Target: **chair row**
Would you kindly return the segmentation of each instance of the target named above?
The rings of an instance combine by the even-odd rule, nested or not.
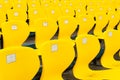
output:
[[[43,65],[42,63],[43,69],[41,79],[46,80],[50,79],[55,80],[55,79],[59,80],[63,80],[61,76],[63,71],[71,64],[75,56],[75,52],[73,47],[76,42],[77,54],[77,60],[75,66],[74,64],[73,73],[76,78],[83,79],[114,79],[119,79],[119,65],[119,61],[114,60],[113,56],[119,49],[119,26],[117,26],[117,30],[113,30],[119,22],[119,16],[116,12],[108,14],[109,16],[105,15],[107,14],[100,13],[93,15],[93,13],[89,11],[88,15],[79,15],[81,16],[75,18],[72,16],[66,16],[58,18],[58,26],[55,19],[47,17],[40,19],[35,18],[31,18],[29,19],[34,19],[34,22],[32,23],[35,28],[36,34],[36,44],[37,50],[33,50],[28,48],[18,47],[11,47],[14,46],[21,46],[23,43],[27,38],[31,30],[25,22],[26,18],[24,18],[22,14],[20,17],[25,19],[20,19],[23,21],[17,21],[18,20],[8,15],[8,22],[3,23],[1,26],[1,34],[3,37],[3,50],[1,50],[1,58],[3,62],[1,70],[1,80],[9,80],[7,79],[16,80],[16,79],[31,80],[36,74],[40,67],[40,61],[38,57],[38,56],[42,56]],[[101,58],[101,62],[104,67],[108,68],[112,68],[113,69],[99,71],[91,70],[88,66],[91,60],[93,60],[99,52],[100,50],[100,44],[98,40],[98,38],[103,39],[105,42],[105,50]],[[65,39],[70,39],[70,38],[73,32],[74,33],[78,26],[76,25],[79,25],[79,29],[77,34],[77,38],[73,41]],[[54,40],[49,41],[54,35],[57,31],[59,27],[58,40]],[[89,31],[93,29],[94,27],[93,33],[95,34],[93,35],[88,35]],[[107,28],[104,32],[103,30],[107,25]],[[18,15],[17,11],[14,15]],[[94,21],[94,20],[94,15],[96,19],[96,21]],[[26,12],[23,11],[23,12],[26,16]],[[59,40],[64,38],[65,40]],[[115,68],[117,64],[118,68]],[[10,72],[14,73],[12,74],[8,73]],[[94,28],[95,23],[96,24],[95,28]],[[16,20],[16,21],[12,21],[12,20]],[[64,53],[66,54],[61,54]]]
[[[2,80],[9,80],[7,79],[14,80],[33,80],[36,75],[40,77],[40,80],[63,80],[62,75],[63,73],[69,66],[73,61],[75,57],[77,58],[75,62],[75,65],[73,65],[73,74],[76,78],[81,79],[109,79],[113,80],[114,79],[118,80],[119,78],[119,69],[120,65],[119,61],[115,60],[113,57],[116,51],[117,52],[118,51],[120,46],[119,41],[120,41],[119,38],[120,31],[114,30],[107,30],[102,36],[104,37],[105,45],[105,49],[104,53],[101,58],[101,64],[105,67],[110,69],[104,70],[93,70],[89,68],[89,64],[96,56],[99,53],[100,49],[100,44],[99,40],[96,36],[87,34],[82,35],[84,34],[78,36],[75,41],[68,39],[63,39],[53,40],[47,41],[41,44],[37,49],[38,50],[31,49],[33,48],[18,46],[11,46],[0,50],[0,59],[1,63],[0,70],[1,68],[0,75],[1,75],[0,78]],[[39,75],[37,75],[37,73],[42,66],[42,71],[41,76]],[[42,59],[42,64],[40,64],[41,60],[39,57],[40,55]],[[77,51],[74,50],[76,49]]]
[[[106,20],[106,16],[102,16],[100,15],[96,17],[96,21],[94,21],[94,18],[92,16],[88,15],[82,15],[77,18],[75,18],[71,16],[64,16],[60,18],[59,19],[57,23],[56,20],[52,19],[51,21],[51,17],[47,17],[39,19],[36,19],[33,25],[34,29],[35,29],[36,37],[36,43],[43,43],[45,41],[52,39],[52,36],[53,38],[58,30],[58,36],[56,36],[60,39],[63,38],[67,38],[71,39],[71,37],[75,38],[77,35],[84,34],[91,34],[95,35],[100,38],[102,38],[101,34],[102,35],[106,30],[112,29],[116,29],[115,28],[119,30],[119,22],[116,20],[111,19],[110,22],[107,18]],[[4,47],[12,44],[16,45],[19,44],[21,45],[27,38],[28,37],[31,30],[31,29],[26,22],[22,21],[13,21],[15,20],[11,21],[5,22],[1,24],[1,34],[3,35],[4,43]],[[20,38],[18,40],[18,34]],[[12,37],[11,39],[11,35],[13,35]],[[17,42],[17,43],[14,42],[18,41]],[[103,29],[106,28],[105,30]],[[91,31],[92,33],[89,32]]]
[[[107,7],[106,5],[107,3],[107,0],[102,2],[103,1],[86,1],[86,2],[82,0],[80,1],[56,1],[56,3],[53,3],[48,1],[44,1],[44,0],[40,2],[39,0],[35,0],[31,1],[27,0],[28,1],[18,0],[19,1],[13,0],[14,1],[10,1],[6,3],[12,6],[8,6],[6,10],[3,5],[0,10],[1,10],[0,15],[1,19],[0,20],[0,25],[3,21],[4,23],[7,19],[7,21],[16,20],[20,20],[24,21],[29,20],[29,26],[31,27],[31,31],[35,31],[34,27],[33,26],[35,25],[33,25],[37,18],[38,19],[46,17],[51,17],[57,21],[62,16],[73,16],[77,18],[78,17],[84,15],[88,15],[92,17],[97,19],[97,21],[103,17],[105,18],[101,19],[105,21],[102,21],[108,23],[112,26],[117,25],[117,24],[119,21],[119,6],[117,6],[117,3],[119,4],[119,1],[113,1],[115,4],[116,2],[116,6],[112,4],[112,2],[110,1],[108,1],[109,3]],[[6,2],[2,2],[0,3],[4,3]],[[27,6],[28,3],[28,8]],[[55,2],[54,0],[53,2]],[[60,6],[61,5],[63,6]]]

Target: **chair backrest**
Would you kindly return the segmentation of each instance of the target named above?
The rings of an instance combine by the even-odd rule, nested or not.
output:
[[[29,28],[27,24],[27,23],[20,21],[8,21],[10,22],[5,22],[1,24],[2,33],[3,37],[3,46],[4,48],[10,46],[15,46],[20,45],[18,46],[22,45],[29,35]]]
[[[114,2],[115,0],[106,0],[106,1],[104,1],[106,5],[105,6],[106,6],[107,12],[109,13],[109,12],[114,12],[115,10],[116,5],[115,2]],[[116,0],[117,1],[117,0]],[[107,3],[107,4],[106,3]]]
[[[42,4],[46,4],[47,3],[48,4],[52,1],[50,0],[40,0],[41,5]]]
[[[1,63],[0,70],[0,80],[32,80],[38,71],[40,67],[40,63],[39,58],[37,54],[32,48],[24,47],[8,47],[10,48],[5,48],[1,50],[0,51],[0,59]]]
[[[47,13],[46,16],[51,17],[55,19],[56,19],[56,22],[61,15],[62,17],[62,13],[59,7],[54,3],[52,4],[53,3],[49,4],[49,6],[48,7],[44,7],[45,12]],[[44,12],[44,14],[45,14],[45,13]]]
[[[94,14],[98,13],[96,14],[101,13],[105,13],[106,14],[107,13],[107,9],[105,4],[107,4],[103,2],[105,1],[100,0],[98,1],[97,2],[95,8],[96,8],[95,12],[97,13]]]
[[[6,17],[5,13],[0,10],[1,11],[0,14],[0,26],[1,28],[1,24],[6,21]]]
[[[64,17],[60,17],[58,21],[59,27],[59,34],[58,38],[70,38],[72,34],[73,32],[74,34],[74,32],[77,28],[77,24],[78,26],[76,19],[74,17],[70,16],[62,16]],[[66,33],[66,31],[67,31],[67,32]]]
[[[78,1],[79,0],[75,1],[73,2],[75,3],[73,3],[75,7],[76,17],[80,16],[81,15],[86,14],[86,12],[85,5],[86,7],[85,1],[80,1],[82,0]]]
[[[119,63],[120,62],[116,60],[115,61],[114,56],[116,53],[120,48],[120,42],[119,44],[120,38],[119,37],[120,31],[116,30],[106,30],[108,31],[104,32],[103,36],[105,43],[105,50],[101,58],[101,63],[104,67],[111,68],[117,67],[119,65],[120,67]]]
[[[117,29],[120,30],[120,24],[118,24]]]
[[[6,10],[3,11],[5,11],[11,9],[12,5],[12,0],[0,0],[0,7],[1,5],[0,10],[1,8]]]
[[[40,80],[63,80],[62,78],[62,74],[68,67],[72,62],[75,56],[74,47],[74,42],[71,40],[67,40],[68,39],[64,40],[54,40],[48,41],[42,44],[40,48],[39,47],[39,52],[40,52],[42,57],[43,67],[42,74]]]
[[[95,13],[96,9],[96,3],[92,2],[90,2],[87,6],[87,13],[91,15],[94,15],[96,12]]]
[[[43,18],[36,20],[34,24],[36,28],[35,33],[36,31],[35,41],[37,49],[38,48],[39,48],[40,45],[44,42],[51,39],[55,34],[57,31],[58,27],[56,22],[53,18],[52,21],[50,17],[49,19],[47,16],[47,18]]]
[[[116,1],[116,8],[118,13],[120,14],[120,4],[119,6],[120,2],[120,1]]]
[[[80,78],[81,75],[78,74],[84,74],[84,73],[89,71],[90,72],[91,71],[89,67],[89,63],[94,59],[99,52],[100,50],[100,44],[98,38],[92,35],[89,35],[85,34],[87,35],[79,35],[76,39],[77,54],[77,59],[73,69],[73,75],[74,73],[75,77]]]
[[[29,0],[27,1],[28,7],[29,9],[34,8],[40,7],[40,0]]]
[[[107,29],[114,29],[117,24],[119,23],[120,19],[119,14],[118,13],[114,11],[115,12],[109,12],[108,14],[109,24]]]
[[[96,25],[94,31],[94,35],[97,35],[98,36],[102,34],[103,32],[103,30],[107,25],[109,21],[108,17],[104,12],[102,13],[98,13],[95,15],[96,19]]]
[[[49,0],[53,3],[57,3],[61,1],[60,0]]]
[[[27,1],[25,0],[13,0],[12,3],[13,1],[13,6],[12,4],[13,9],[21,9],[23,11],[27,11]]]
[[[62,15],[65,16],[70,16],[74,17],[75,14],[74,9],[71,5],[65,5],[68,3],[62,3],[62,6],[60,8],[62,12]]]
[[[7,11],[8,19],[9,21],[14,20],[21,20],[25,22],[26,22],[27,18],[27,15],[25,10],[14,8],[16,9],[11,9]]]
[[[115,12],[115,7],[117,4],[116,5],[114,0],[107,1],[109,0],[105,1],[105,3],[107,3],[106,7],[107,5],[107,11],[108,15],[109,23],[107,30],[109,30],[114,29],[117,24],[118,24],[120,19],[118,18],[120,17],[118,12],[116,10]],[[116,9],[117,9],[117,8],[116,7]]]
[[[36,20],[42,18],[46,17],[46,13],[42,6],[39,5],[41,4],[35,3],[31,4],[28,5],[30,6],[28,12],[29,13],[28,16],[29,20],[29,24],[31,31],[34,31],[35,33],[35,28],[36,26],[34,24]]]
[[[95,23],[94,18],[93,16],[89,15],[88,15],[84,14],[86,15],[81,15],[76,18],[77,21],[79,25],[79,29],[78,33],[79,35],[82,34],[87,34],[93,27]]]

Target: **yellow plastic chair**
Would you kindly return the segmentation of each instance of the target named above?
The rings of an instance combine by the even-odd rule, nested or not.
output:
[[[72,62],[75,56],[74,48],[74,44],[75,45],[73,41],[69,40],[65,39],[67,40],[54,40],[48,41],[42,44],[39,48],[39,52],[42,54],[40,54],[42,57],[43,66],[42,64],[43,67],[42,74],[40,80],[63,80],[62,75],[62,74],[69,66]]]
[[[88,34],[84,35],[79,35],[76,40],[77,54],[77,59],[75,64],[73,68],[73,73],[75,77],[79,79],[92,80],[97,80],[95,79],[100,80],[106,79],[108,80],[119,79],[118,75],[120,71],[118,70],[110,70],[112,69],[106,70],[93,70],[89,68],[89,64],[96,56],[99,52],[100,48],[100,44],[97,37],[96,37],[92,35],[87,35]]]
[[[115,11],[116,3],[115,5],[115,0],[107,0],[105,1],[104,1],[106,5],[105,4],[108,14],[110,12],[114,12]]]
[[[74,17],[75,16],[74,7],[71,7],[71,5],[62,4],[62,6],[60,8],[62,12],[62,15],[65,16],[70,16]]]
[[[85,2],[81,1],[76,1],[78,2],[74,2],[75,9],[76,13],[76,17],[81,16],[79,15],[83,15],[87,13],[85,7],[86,6]]]
[[[83,15],[87,13],[85,9],[81,6],[81,7],[76,8],[75,12],[76,10],[76,17],[81,16],[79,15]]]
[[[36,26],[35,30],[36,28],[35,33],[36,31],[35,41],[37,49],[43,42],[50,40],[53,36],[54,36],[57,31],[58,27],[56,22],[53,18],[51,21],[51,18],[50,18],[46,17],[48,18],[43,18],[36,20],[34,24]]]
[[[1,0],[0,2],[0,14],[1,12],[5,14],[6,14],[6,11],[5,8],[6,10],[5,6]]]
[[[1,25],[2,32],[3,38],[3,45],[4,49],[5,47],[14,46],[18,46],[22,45],[29,35],[29,28],[27,24],[27,23],[20,21],[8,21],[10,22],[5,22],[2,24]]]
[[[95,23],[94,18],[90,15],[88,15],[84,14],[86,15],[81,15],[78,17],[76,19],[79,25],[79,28],[78,35],[83,34],[87,34],[93,27]]]
[[[64,0],[60,2],[65,6],[72,7],[74,10],[75,6],[75,3],[77,3],[73,0]],[[77,0],[77,2],[78,2],[78,1]]]
[[[63,7],[63,2],[61,1],[55,3],[61,10],[62,5]]]
[[[108,17],[103,11],[102,13],[98,13],[95,15],[96,19],[96,25],[94,31],[94,35],[97,35],[95,36],[100,37],[101,36],[102,38],[101,34],[102,36],[103,30],[107,25],[109,21]]]
[[[5,5],[4,5],[2,0],[0,2],[0,25],[1,27],[1,23],[6,21],[6,16]]]
[[[27,1],[25,0],[13,0],[13,6],[12,4],[14,10],[15,9],[21,9],[21,11],[27,11]]]
[[[29,17],[29,19],[34,20],[37,18],[41,18],[45,17],[46,14],[45,11],[42,6],[38,6],[36,5],[35,7],[31,7],[33,6],[32,4],[28,11],[29,15],[28,13]],[[35,5],[35,4],[34,3],[34,5]]]
[[[2,1],[0,1],[0,10],[4,10],[3,7],[4,6]]]
[[[28,3],[28,7],[29,9],[34,8],[40,7],[40,5],[41,5],[39,0],[28,0],[27,3]]]
[[[93,15],[96,13],[96,6],[95,8],[96,4],[94,3],[95,4],[92,3],[90,4],[88,4],[87,11],[88,14]]]
[[[107,29],[114,29],[114,28],[119,22],[120,18],[118,13],[114,11],[115,12],[109,12],[108,15],[109,20],[109,24]]]
[[[120,30],[120,24],[118,24],[117,29]]]
[[[10,48],[5,48],[1,50],[0,51],[1,54],[0,55],[1,66],[0,67],[0,80],[32,80],[37,73],[40,67],[40,63],[39,58],[37,54],[33,49],[25,47],[8,47]]]
[[[27,18],[26,10],[25,12],[23,9],[23,11],[20,9],[16,9],[18,8],[14,9],[8,10],[7,15],[8,15],[8,19],[9,21],[14,20],[20,20],[26,22]]]
[[[41,4],[42,6],[47,8],[48,7],[52,4],[54,4],[50,2],[52,1],[48,0],[41,0]]]
[[[41,4],[48,3],[52,2],[50,1],[52,0],[40,0]]]
[[[59,16],[62,16],[62,13],[59,7],[54,3],[50,5],[48,6],[50,7],[44,7],[44,9],[46,13],[46,16],[51,17],[57,20],[55,21],[57,21]],[[44,14],[45,14],[45,13],[44,13]]]
[[[95,18],[95,14],[101,13],[101,12],[106,14],[107,12],[107,8],[105,2],[103,0],[99,0],[95,1],[97,0],[93,0],[91,1],[87,0],[87,6],[86,10],[87,8],[87,13],[90,14],[94,15]]]
[[[0,0],[1,7],[6,10],[11,9],[12,5],[12,0]]]
[[[105,13],[106,15],[107,11],[107,8],[105,4],[107,4],[103,2],[105,1],[100,1],[102,2],[96,4],[99,6],[96,7],[95,5],[96,9],[96,13]]]
[[[52,3],[56,3],[60,2],[60,0],[51,0]]]
[[[28,10],[29,15],[28,13],[29,17],[29,25],[31,29],[31,31],[35,32],[35,28],[36,26],[34,24],[37,19],[43,18],[47,15],[46,14],[45,10],[41,7],[36,7],[38,8],[32,8]]]
[[[120,14],[120,4],[119,6],[120,2],[120,1],[116,1],[116,8],[118,13]]]
[[[6,21],[6,15],[2,12],[0,12],[0,26],[1,28],[1,24]]]
[[[28,3],[31,2],[39,2],[43,0],[26,0]],[[24,0],[23,0],[23,1],[24,1]]]
[[[120,61],[115,60],[114,57],[115,53],[119,50],[120,46],[119,48],[120,44],[119,41],[120,41],[119,37],[120,31],[116,30],[106,30],[108,31],[104,32],[103,37],[104,37],[105,45],[105,50],[102,57],[101,58],[101,64],[105,67],[110,68],[114,68],[118,67],[119,69],[120,65]]]
[[[87,78],[90,79],[88,78],[91,73],[92,75],[92,72],[89,67],[88,64],[89,66],[89,64],[95,57],[98,53],[100,49],[100,45],[98,40],[95,36],[89,35],[79,35],[76,40],[77,54],[78,52],[77,59],[77,60],[73,69],[73,73],[75,77],[81,79]],[[86,49],[87,47],[87,51]]]
[[[4,5],[6,9],[10,9],[12,6],[12,0],[0,0],[3,1]]]
[[[73,32],[74,34],[74,32],[77,28],[77,24],[78,26],[76,19],[74,17],[70,16],[62,16],[64,17],[60,17],[58,21],[59,25],[59,34],[58,38],[61,38],[59,39],[64,38],[69,38],[69,40],[72,34]],[[67,31],[67,32],[66,33],[66,31]]]

